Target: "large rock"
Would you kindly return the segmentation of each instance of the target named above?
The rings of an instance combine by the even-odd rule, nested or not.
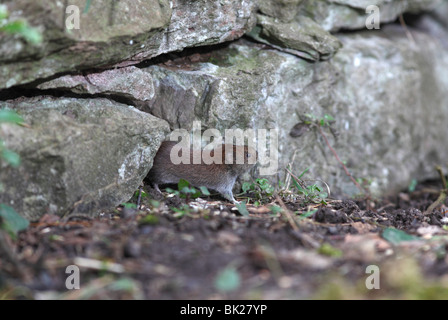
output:
[[[326,60],[332,57],[341,46],[340,41],[335,37],[326,31],[310,18],[303,16],[299,16],[294,22],[284,23],[280,22],[273,18],[263,15],[257,15],[259,28],[254,28],[248,35],[260,42],[269,44],[280,50],[296,55],[303,58],[315,61],[322,60]]]
[[[291,23],[302,18],[300,16],[307,16],[311,18],[321,26],[325,30],[333,32],[343,29],[348,29],[352,30],[361,29],[365,29],[366,19],[370,13],[366,13],[366,8],[371,5],[377,6],[380,11],[380,21],[382,25],[396,20],[399,15],[406,12],[416,13],[427,10],[439,10],[438,6],[444,1],[440,0],[260,0],[259,9],[263,14],[277,19],[278,22],[285,23]]]
[[[35,220],[46,213],[61,215],[72,213],[92,214],[129,200],[152,166],[152,159],[168,129],[166,122],[129,106],[113,102],[106,99],[82,99],[41,97],[0,103],[0,107],[7,107],[17,110],[24,118],[29,128],[4,124],[0,126],[0,139],[4,140],[6,147],[19,153],[23,162],[19,168],[13,168],[0,161],[0,180],[5,188],[0,194],[0,203],[6,203],[31,220]]]
[[[252,28],[255,22],[254,9],[256,4],[251,0],[238,1],[234,0],[212,1],[183,1],[153,0],[91,1],[89,7],[84,0],[61,1],[57,0],[17,0],[5,2],[11,14],[10,20],[24,19],[43,33],[43,43],[37,46],[27,43],[17,35],[1,34],[0,49],[0,89],[31,82],[37,79],[50,77],[55,74],[90,68],[104,68],[116,64],[124,67],[167,52],[181,50],[186,47],[209,45],[236,39]],[[67,4],[77,5],[80,10],[80,28],[69,30],[65,29],[65,21],[72,22],[72,12],[65,13]]]
[[[151,75],[133,66],[108,70],[97,73],[91,73],[83,75],[67,75],[59,77],[37,85],[37,89],[46,90],[52,89],[60,91],[70,91],[77,94],[90,95],[102,95],[128,99],[134,103],[151,100],[154,96],[154,90],[153,81]]]
[[[397,19],[400,14],[407,12],[415,13],[427,10],[433,10],[442,3],[442,0],[306,0],[302,5],[299,14],[306,15],[311,18],[319,24],[327,31],[335,32],[342,29],[346,29],[353,30],[366,28],[366,20],[369,14],[366,13],[366,8],[371,5],[377,6],[380,11],[380,18],[381,26]]]

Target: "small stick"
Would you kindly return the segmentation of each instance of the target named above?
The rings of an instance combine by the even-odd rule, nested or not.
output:
[[[446,180],[441,167],[437,165],[435,168],[438,172],[440,176],[443,186],[443,187],[440,191],[439,197],[430,205],[424,213],[424,215],[427,215],[431,213],[446,199],[447,195],[447,189]]]
[[[404,20],[403,15],[404,14],[400,14],[399,16],[399,20],[402,27],[403,27],[406,34],[409,40],[414,44],[416,44],[415,40],[412,34],[408,28]]]
[[[437,172],[438,171],[439,174],[443,185],[443,189],[446,189],[448,187],[446,181],[446,179],[443,173],[442,169],[438,164],[435,168]]]
[[[284,203],[281,198],[277,195],[276,194],[276,198],[280,205],[283,209],[284,214],[286,217],[289,223],[293,229],[294,231],[298,231],[299,229],[294,220],[289,210]]]
[[[349,172],[347,168],[343,163],[338,156],[336,152],[331,146],[328,140],[321,127],[322,126],[317,126],[327,145],[330,149],[338,162],[340,163],[344,170],[346,174],[358,188],[360,191],[365,192],[365,191],[361,186],[353,177]]]
[[[137,209],[140,210],[141,197],[142,191],[143,186],[139,186],[139,192],[137,202]]]

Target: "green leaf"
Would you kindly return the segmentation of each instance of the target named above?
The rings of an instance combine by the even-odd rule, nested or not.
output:
[[[342,255],[342,251],[332,246],[328,243],[325,243],[321,245],[322,246],[318,249],[318,253],[329,256],[336,257],[341,257]]]
[[[36,29],[29,26],[27,22],[23,20],[16,20],[11,22],[10,22],[0,28],[0,31],[3,31],[14,34],[20,34],[23,38],[24,36],[25,40],[33,44],[38,44],[42,42],[42,36],[40,32]]]
[[[180,179],[178,183],[178,190],[182,192],[183,189],[190,186],[190,183],[184,179]]]
[[[14,167],[18,167],[20,165],[21,159],[20,161],[20,156],[16,153],[8,149],[3,149],[1,152],[1,156],[0,158],[3,158],[6,162],[10,164]]]
[[[295,184],[295,186],[299,191],[303,191],[303,190],[302,188],[296,180],[295,178],[292,179],[294,186]]]
[[[133,203],[122,203],[123,207],[129,209],[136,209],[137,207],[137,205]]]
[[[250,182],[243,182],[242,187],[242,191],[245,193],[253,188],[253,184]]]
[[[305,169],[301,174],[300,174],[298,178],[301,179],[302,177],[310,168]]]
[[[407,241],[419,240],[420,238],[409,234],[401,230],[400,230],[393,228],[387,228],[382,232],[382,237],[389,242],[393,244],[399,244],[400,242]]]
[[[165,192],[177,194],[180,193],[178,191],[171,188],[166,188],[165,190],[167,191]]]
[[[299,219],[301,220],[309,217],[314,214],[314,213],[318,211],[318,209],[313,209],[315,210],[308,211],[302,214],[301,214]]]
[[[14,124],[22,123],[24,122],[22,117],[20,116],[14,111],[6,109],[1,109],[0,112],[0,123],[16,123]]]
[[[236,206],[239,212],[244,216],[249,216],[249,213],[246,206],[246,202],[240,202],[242,203],[237,203]]]
[[[155,225],[159,223],[159,218],[157,216],[150,214],[148,214],[139,220],[140,225],[141,224],[144,224]]]
[[[4,204],[0,204],[1,228],[9,232],[13,238],[15,237],[19,231],[26,229],[29,225],[29,221],[23,217],[18,214],[13,208],[8,206]]]
[[[203,195],[208,196],[210,196],[210,192],[209,191],[205,186],[203,186],[199,187],[199,188]]]
[[[233,267],[226,267],[218,274],[215,280],[215,285],[216,289],[222,292],[226,292],[233,291],[239,288],[241,281],[240,276],[236,269]]]
[[[270,209],[272,212],[272,214],[276,214],[281,212],[284,210],[280,207],[275,205],[272,205],[270,208]]]
[[[412,179],[408,187],[408,191],[410,192],[414,192],[418,183],[419,182],[415,179]]]
[[[9,15],[8,11],[7,6],[2,4],[1,6],[0,4],[0,21],[6,19]]]
[[[109,288],[114,291],[124,291],[131,292],[136,289],[136,284],[132,279],[126,278],[122,278],[115,281],[109,285]]]
[[[87,13],[89,10],[91,4],[91,0],[87,0],[86,3],[86,4],[84,8],[83,13]]]

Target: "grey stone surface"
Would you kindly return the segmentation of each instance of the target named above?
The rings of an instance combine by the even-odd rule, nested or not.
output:
[[[129,106],[112,102],[106,99],[82,99],[41,97],[0,103],[0,108],[5,106],[17,110],[24,118],[30,128],[4,124],[0,125],[0,138],[5,141],[6,147],[20,154],[23,163],[17,168],[13,168],[0,161],[0,180],[5,188],[0,195],[0,203],[10,204],[18,212],[31,220],[35,220],[46,213],[61,215],[69,213],[78,213],[91,215],[128,201],[152,166],[152,159],[168,129],[166,122]]]
[[[254,11],[255,3],[249,0],[238,1],[234,0],[213,1],[203,0],[197,1],[141,0],[105,1],[93,1],[88,9],[84,0],[74,0],[69,3],[80,7],[80,29],[65,30],[65,22],[72,14],[65,11],[68,4],[58,0],[18,0],[5,2],[11,14],[10,20],[24,19],[42,32],[44,40],[42,44],[36,46],[27,43],[17,35],[0,34],[0,88],[7,88],[60,73],[89,68],[106,68],[116,64],[123,66],[135,64],[146,59],[168,52],[180,50],[186,47],[209,45],[236,39],[252,28],[255,21]]]
[[[44,90],[52,89],[68,91],[79,94],[87,94],[92,95],[99,94],[109,96],[115,96],[129,99],[134,102],[151,100],[154,96],[154,89],[152,77],[149,73],[144,72],[140,69],[133,66],[108,70],[98,73],[91,73],[84,75],[65,75],[37,85],[37,88]]]
[[[278,49],[313,61],[326,60],[332,57],[341,46],[340,41],[328,32],[321,28],[321,26],[308,17],[300,16],[293,22],[285,23],[280,22],[273,18],[259,14],[257,15],[259,28],[255,28],[248,34],[256,40],[265,43],[273,45]]]
[[[293,169],[298,172],[310,167],[310,176],[326,180],[335,192],[352,195],[358,192],[335,159],[320,134],[312,130],[300,138],[292,138],[289,134],[294,125],[300,122],[299,116],[307,113],[320,117],[328,113],[336,119],[334,126],[340,133],[337,139],[327,132],[330,142],[355,177],[370,181],[370,189],[375,195],[405,187],[412,178],[423,179],[435,175],[434,164],[444,164],[448,153],[443,144],[446,134],[443,123],[448,120],[448,76],[448,54],[438,40],[415,31],[416,45],[407,39],[401,27],[397,26],[382,31],[340,36],[344,46],[332,60],[313,64],[291,55],[272,50],[261,50],[252,44],[241,42],[232,45],[223,53],[209,59],[214,63],[201,62],[187,70],[171,68],[160,65],[144,69],[153,75],[156,93],[156,99],[146,105],[146,110],[168,121],[172,129],[180,127],[190,129],[194,120],[202,120],[202,129],[217,128],[223,133],[226,128],[277,128],[279,132],[279,175],[268,177],[273,181],[284,176],[284,168],[291,160],[297,151]]]
[[[437,8],[442,2],[442,0],[362,0],[307,0],[301,4],[299,15],[306,15],[322,26],[322,28],[328,31],[335,32],[344,29],[354,30],[359,29],[365,29],[366,18],[368,17],[366,10],[367,6],[372,5],[378,6],[380,10],[380,21],[382,25],[396,20],[399,15],[405,12],[410,12],[414,13],[429,10],[437,10]]]

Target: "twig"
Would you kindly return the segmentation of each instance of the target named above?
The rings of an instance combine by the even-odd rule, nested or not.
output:
[[[404,20],[403,15],[404,14],[400,14],[399,16],[399,20],[402,27],[403,27],[406,34],[409,40],[410,41],[414,44],[416,44],[416,42],[412,34],[408,28]]]
[[[143,186],[139,186],[139,192],[137,202],[137,210],[140,210],[141,197],[142,193]]]
[[[443,173],[442,169],[438,164],[435,168],[438,172],[442,182],[443,187],[441,188],[446,189],[448,187],[446,181],[446,179]]]
[[[430,205],[424,213],[424,215],[427,215],[431,213],[446,199],[447,195],[447,187],[446,180],[441,167],[437,165],[435,168],[438,172],[440,176],[443,186],[441,190],[440,191],[439,197]]]
[[[365,192],[366,190],[363,188],[361,186],[353,177],[349,172],[347,168],[340,159],[336,152],[331,146],[328,140],[321,127],[322,126],[317,125],[317,126],[327,145],[330,149],[338,162],[340,163],[344,170],[346,174],[351,180],[358,188],[361,192]]]
[[[287,168],[285,168],[288,173],[298,182],[303,189],[306,189],[306,186],[301,179],[296,176],[286,167]]]
[[[282,213],[283,212],[294,231],[298,231],[299,229],[294,220],[289,210],[284,203],[281,198],[277,195],[276,194],[276,198],[280,205],[283,209]]]
[[[5,231],[1,230],[0,231],[0,255],[4,260],[5,261],[9,262],[14,267],[12,271],[15,275],[19,276],[24,281],[27,277],[23,264],[19,261],[9,246],[6,238]]]

